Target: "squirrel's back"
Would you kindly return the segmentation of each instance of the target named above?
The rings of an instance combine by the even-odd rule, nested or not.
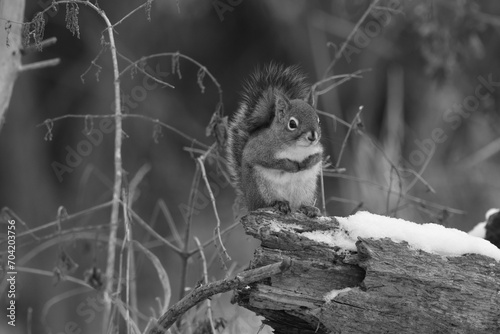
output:
[[[244,85],[242,96],[242,101],[237,112],[229,126],[227,148],[226,153],[228,161],[229,170],[232,178],[233,184],[239,193],[241,193],[241,171],[243,150],[251,135],[260,129],[269,126],[272,121],[270,112],[268,118],[252,118],[254,112],[259,105],[267,103],[271,106],[271,100],[275,94],[281,94],[290,100],[295,99],[306,100],[310,88],[305,79],[305,75],[301,72],[297,66],[286,67],[272,63],[261,69],[257,69],[250,78]]]

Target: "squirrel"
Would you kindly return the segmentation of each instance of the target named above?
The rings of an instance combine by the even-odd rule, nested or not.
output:
[[[321,171],[323,147],[319,141],[321,136],[320,121],[315,109],[305,101],[310,90],[303,74],[296,66],[286,67],[272,63],[261,69],[257,69],[244,86],[240,106],[228,127],[228,138],[226,150],[229,171],[238,196],[242,196],[248,210],[252,211],[260,208],[273,207],[285,214],[295,211],[300,211],[311,217],[317,217],[321,211],[314,206],[316,199],[317,178]]]

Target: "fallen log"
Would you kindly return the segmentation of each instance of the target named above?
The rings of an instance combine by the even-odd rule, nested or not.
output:
[[[264,322],[273,328],[275,334],[353,333],[500,333],[500,251],[485,240],[467,235],[462,232],[431,224],[427,226],[392,219],[387,226],[381,216],[366,214],[356,220],[375,220],[366,228],[360,225],[357,229],[376,231],[387,229],[401,229],[384,238],[382,233],[367,232],[362,236],[351,227],[347,218],[321,217],[312,220],[301,214],[285,215],[267,211],[256,211],[241,219],[246,233],[260,240],[262,245],[256,250],[249,270],[277,262],[286,257],[291,259],[289,270],[236,290],[235,300],[242,306],[264,316]],[[409,234],[407,242],[396,236]],[[378,235],[374,238],[367,237],[370,233]],[[432,239],[427,246],[426,238]]]

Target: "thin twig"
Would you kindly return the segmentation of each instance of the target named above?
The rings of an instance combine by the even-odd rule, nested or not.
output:
[[[393,176],[393,172],[394,168],[391,166],[389,173],[389,182],[388,189],[392,189]],[[391,193],[390,191],[387,192],[386,203],[386,215],[389,211],[390,205],[390,201]]]
[[[137,199],[139,195],[136,196],[137,189],[139,185],[143,180],[146,175],[151,169],[151,165],[147,163],[143,165],[142,165],[132,179],[129,184],[128,197],[128,201],[127,206],[131,208],[133,204]]]
[[[360,129],[359,133],[381,153],[383,158],[388,162],[391,167],[395,172],[398,178],[398,182],[399,188],[397,195],[398,193],[398,198],[395,206],[399,206],[399,204],[403,195],[402,182],[402,178],[397,167],[391,160],[387,155],[385,151],[380,147],[378,143],[374,140],[366,133]]]
[[[189,242],[191,233],[192,221],[196,196],[201,174],[200,172],[200,168],[197,163],[191,186],[190,191],[188,203],[188,211],[185,224],[186,224],[184,235],[183,251],[181,261],[181,277],[179,289],[179,300],[184,296],[186,284],[189,255],[188,253],[189,247]]]
[[[208,274],[207,263],[205,255],[199,239],[195,236],[194,239],[197,246],[202,260],[203,276],[203,280],[205,285],[209,284],[208,283]],[[213,334],[216,334],[215,328],[214,326],[212,310],[211,306],[211,302],[209,298],[207,298],[207,311],[210,324],[211,328]]]
[[[138,187],[146,175],[151,169],[151,165],[145,163],[137,172],[129,184],[128,198],[126,207],[124,206],[124,221],[127,233],[126,236],[128,246],[133,239],[132,235],[133,231],[130,225],[129,213],[127,212],[132,206],[134,201],[136,201],[139,195],[136,196]],[[137,281],[136,279],[137,275],[130,275],[131,272],[136,273],[138,272],[136,266],[135,255],[130,246],[127,250],[127,280],[126,280],[128,288],[127,287],[126,305],[130,305],[130,308],[137,310],[138,308],[137,293]],[[137,313],[133,312],[132,315],[132,319],[133,323],[138,324],[138,320]],[[127,310],[127,316],[131,315],[130,314],[129,310]]]
[[[27,318],[27,334],[32,334],[32,319],[33,309],[32,307],[28,307]]]
[[[181,131],[165,123],[158,120],[145,115],[135,114],[121,114],[117,116],[112,114],[98,115],[91,115],[87,114],[85,115],[67,114],[62,116],[61,116],[50,119],[48,119],[41,123],[37,125],[37,127],[46,126],[52,123],[63,119],[70,118],[82,118],[86,119],[93,118],[114,118],[118,117],[122,119],[129,118],[133,118],[144,119],[150,121],[163,127],[174,132],[175,133],[188,140],[192,143],[204,148],[208,150],[209,146],[193,138]]]
[[[25,223],[13,210],[8,207],[3,207],[1,211],[0,212],[2,214],[4,214],[15,219],[17,223],[21,224],[27,231],[25,232],[31,234],[33,238],[37,241],[41,239],[34,233],[32,229],[29,228],[28,224]],[[17,238],[19,238],[21,234],[20,232],[17,236]]]
[[[108,202],[101,204],[95,206],[76,213],[69,215],[65,218],[63,222],[61,222],[58,220],[53,221],[38,227],[33,228],[30,230],[25,232],[19,233],[16,237],[16,238],[20,238],[48,228],[51,228],[55,226],[59,223],[67,223],[71,220],[79,217],[83,215],[89,214],[93,212],[110,206],[112,201],[108,201]]]
[[[43,241],[49,240],[65,235],[69,234],[76,235],[83,232],[84,233],[89,231],[93,231],[93,235],[99,234],[99,230],[103,230],[102,235],[107,234],[107,229],[109,228],[109,224],[100,224],[102,225],[85,226],[67,229],[68,230],[62,230],[61,233],[57,232],[43,237],[38,240],[38,244]],[[20,248],[27,247],[35,241],[29,241],[16,245]],[[0,251],[0,252],[1,255],[4,252]],[[33,249],[32,247],[29,248]]]
[[[238,221],[236,221],[236,222],[229,226],[223,230],[222,230],[220,234],[223,236],[235,228],[241,225],[242,224]],[[216,241],[218,238],[218,236],[212,236],[212,238],[208,240],[203,243],[202,247],[205,248]],[[197,248],[195,248],[189,252],[188,253],[187,255],[190,257],[196,254],[200,250]]]
[[[365,69],[363,70],[359,70],[353,73],[345,74],[339,74],[330,76],[326,78],[320,80],[316,82],[311,86],[311,90],[314,92],[316,91],[317,87],[325,83],[335,80],[340,79],[360,78],[362,77],[358,75],[361,73],[371,70],[372,69]],[[336,84],[340,81],[338,81],[333,84]]]
[[[160,235],[153,229],[149,226],[149,224],[144,221],[133,209],[129,208],[128,211],[134,218],[136,222],[137,222],[143,227],[153,236],[157,239],[159,240],[165,245],[178,254],[182,256],[183,252],[183,251],[164,238]]]
[[[165,86],[172,88],[176,88],[171,84],[166,82],[159,79],[152,75],[148,73],[143,69],[139,66],[134,66],[134,68],[145,75],[150,78],[154,81],[164,86]],[[122,58],[131,64],[134,64],[134,62],[126,57],[120,53],[117,54]],[[120,74],[121,77],[124,72],[123,70]]]
[[[315,95],[318,96],[322,95],[328,92],[334,88],[354,78],[363,78],[362,76],[353,74],[348,76],[347,77],[342,79],[337,82],[334,83],[329,86],[328,86],[321,90],[315,92]]]
[[[122,277],[123,255],[125,251],[125,246],[127,246],[127,253],[125,271],[125,305],[131,305],[130,299],[131,287],[131,272],[133,268],[131,268],[132,263],[133,251],[130,246],[131,240],[133,240],[132,235],[132,231],[129,216],[128,210],[130,209],[132,200],[127,196],[126,192],[124,189],[122,197],[123,201],[127,204],[122,206],[123,210],[124,221],[125,235],[120,252],[119,271],[119,281],[117,285],[117,289],[118,291],[117,296],[120,296],[121,282]],[[133,321],[137,325],[137,317],[133,320],[130,319],[130,312],[128,308],[125,311],[125,320],[127,327],[127,334],[130,334],[132,329],[131,324]],[[136,183],[135,185],[131,183],[128,189],[132,189],[136,187]],[[128,195],[131,195],[130,191]],[[135,304],[135,309],[137,306]]]
[[[409,192],[413,187],[416,183],[418,181],[423,179],[421,175],[422,175],[430,162],[435,152],[435,146],[433,146],[431,151],[429,155],[426,158],[426,160],[420,169],[420,170],[417,174],[416,172],[414,173],[415,177],[412,181],[408,186],[406,190],[406,192]]]
[[[146,2],[141,5],[137,7],[133,10],[120,19],[120,20],[112,25],[113,29],[124,21],[133,14],[142,8],[144,8],[147,4],[147,2]]]
[[[59,58],[53,58],[55,59],[46,60],[29,64],[24,65],[20,65],[19,70],[19,72],[24,72],[32,70],[42,69],[43,68],[56,66],[60,63],[61,59]]]
[[[111,296],[113,288],[113,282],[112,278],[114,270],[115,254],[115,246],[117,238],[118,221],[122,178],[122,161],[121,157],[122,139],[121,97],[120,92],[119,70],[116,52],[116,45],[113,32],[113,27],[105,12],[89,1],[81,0],[60,0],[52,2],[51,5],[44,9],[41,13],[45,12],[59,4],[70,3],[82,4],[88,6],[98,14],[104,21],[108,35],[113,66],[114,86],[115,118],[115,141],[114,164],[115,169],[114,174],[114,180],[112,208],[110,223],[110,228],[106,274],[107,279],[105,286],[105,306],[103,318],[103,332],[108,327],[111,311]]]
[[[345,127],[350,127],[350,123],[347,122],[337,116],[320,110],[316,110],[318,114],[331,118],[336,122],[338,122],[341,124],[347,126]]]
[[[225,164],[227,164],[227,160],[221,155],[217,153],[217,151],[214,152],[214,150],[210,148],[210,152],[208,152],[207,157],[209,157],[215,160],[220,163]],[[183,147],[183,150],[190,153],[191,154],[196,154],[203,155],[207,153],[207,151],[205,150],[200,149],[192,147]]]
[[[159,53],[146,56],[141,58],[141,59],[131,63],[119,74],[121,75],[129,70],[133,67],[136,67],[139,62],[143,62],[151,59],[165,57],[170,57],[174,56],[185,59],[194,64],[201,69],[207,74],[208,74],[211,80],[216,87],[220,95],[222,95],[222,90],[221,86],[213,74],[203,65],[197,61],[190,57],[178,52],[162,52],[164,53]]]
[[[116,306],[116,307],[118,311],[122,316],[124,320],[127,319],[127,313],[128,313],[130,309],[129,305],[125,304],[121,300],[116,298],[112,298],[113,305]],[[132,322],[127,325],[130,326],[132,333],[134,334],[141,334],[140,330],[139,329],[135,323]]]
[[[33,45],[30,45],[25,47],[21,49],[22,54],[25,54],[33,52],[38,51],[39,48],[44,48],[53,45],[57,42],[57,38],[55,37],[51,37],[47,39],[40,42],[37,46]],[[38,46],[38,50],[37,48]]]
[[[315,106],[316,104],[317,97],[326,93],[336,87],[354,78],[364,78],[360,74],[370,71],[372,69],[363,69],[357,71],[350,74],[334,75],[323,79],[313,84],[311,88],[310,92],[312,96],[312,105]],[[326,87],[321,90],[317,90],[318,86],[336,79],[341,79]]]
[[[463,163],[463,166],[467,169],[473,168],[475,166],[488,159],[496,154],[500,151],[500,138],[496,138],[496,139],[489,143],[483,147],[474,151],[474,153],[462,159],[459,163]]]
[[[176,226],[173,218],[168,207],[162,199],[160,199],[159,203],[158,201],[158,206],[160,210],[163,214],[169,226],[172,233],[174,239],[178,244],[180,248],[183,248],[183,242]]]
[[[163,303],[159,299],[159,309],[160,313],[166,312],[170,303],[171,297],[171,291],[170,280],[168,275],[157,256],[141,244],[134,239],[132,242],[134,250],[135,248],[143,252],[153,265],[157,271],[158,277],[162,286],[163,290]]]
[[[202,172],[202,177],[208,190],[210,199],[212,204],[216,220],[216,227],[214,233],[218,238],[220,247],[222,248],[222,254],[225,255],[226,260],[232,260],[228,253],[223,243],[220,231],[221,222],[219,217],[215,199],[209,182],[206,173],[204,165],[204,160],[206,157],[206,155],[203,155],[199,157],[198,156],[197,160],[200,166],[201,174]],[[206,152],[208,156],[210,150]],[[224,261],[221,262],[225,265]]]
[[[341,160],[342,157],[347,143],[348,137],[349,139],[350,134],[354,128],[354,127],[358,127],[358,123],[360,122],[360,118],[359,117],[361,113],[363,110],[363,106],[360,106],[358,111],[352,121],[349,127],[346,135],[344,138],[338,157],[336,164],[334,168],[337,169],[339,168]]]
[[[149,332],[149,334],[165,334],[170,327],[176,322],[178,318],[191,308],[200,302],[214,295],[235,289],[242,288],[250,284],[281,273],[290,267],[291,263],[290,258],[284,258],[283,261],[243,272],[233,278],[221,280],[200,286],[194,289],[186,296],[174,305],[164,314],[160,317],[156,325]]]
[[[81,294],[89,292],[89,289],[86,287],[78,287],[71,290],[65,291],[51,298],[43,305],[40,318],[43,326],[48,334],[52,332],[47,322],[48,313],[53,306],[65,300]],[[40,272],[37,274],[41,274]]]
[[[102,68],[101,66],[97,64],[97,61],[104,52],[106,49],[105,45],[102,45],[100,50],[99,52],[94,58],[91,62],[91,63],[85,71],[79,76],[83,84],[84,82],[84,78],[88,72],[93,68],[91,67],[95,67],[97,68],[97,72],[96,75],[98,79],[98,72],[99,74]]]
[[[435,189],[418,173],[412,169],[400,168],[400,171],[403,172],[407,172],[413,174],[417,180],[418,179],[431,193],[436,193]],[[407,192],[410,190],[408,189],[404,190]]]
[[[356,24],[351,32],[343,43],[340,49],[335,55],[334,59],[332,61],[328,66],[323,76],[323,78],[327,77],[327,76],[340,58],[344,52],[348,44],[354,36],[356,32],[357,32],[361,25],[370,13],[375,6],[377,5],[380,0],[374,0]]]
[[[432,202],[407,194],[402,194],[401,197],[406,200],[415,204],[417,204],[417,207],[430,207],[440,211],[446,210],[451,213],[456,214],[465,214],[465,211],[441,205]],[[388,191],[388,187],[377,183],[373,181],[369,180],[362,179],[355,176],[338,173],[334,173],[325,171],[325,176],[340,178],[360,183],[364,183],[369,184],[383,191]],[[394,190],[390,190],[391,192],[396,194],[401,193]]]
[[[73,232],[59,235],[57,239],[56,238],[52,238],[34,247],[28,252],[21,257],[16,264],[21,266],[27,263],[36,256],[39,255],[46,250],[52,247],[58,246],[65,242],[73,242],[76,240],[88,240],[98,242],[107,242],[107,237],[103,234],[97,234],[94,232],[87,231],[85,232]],[[0,292],[2,292],[1,288]]]
[[[325,191],[324,187],[324,183],[323,168],[321,168],[320,171],[320,188],[321,194],[322,210],[322,214],[326,216],[327,215],[326,208]]]
[[[34,268],[30,268],[26,267],[16,266],[16,271],[38,275],[49,277],[53,277],[54,275],[53,271],[48,271]],[[84,287],[88,288],[88,291],[94,291],[94,288],[89,285],[84,281],[80,279],[73,277],[69,275],[64,276],[64,280],[70,282],[75,283]]]
[[[187,60],[194,64],[205,73],[209,76],[211,80],[218,90],[219,100],[220,105],[223,106],[223,91],[220,84],[212,73],[203,65],[197,61],[190,57],[182,54],[178,52],[165,52],[163,53],[159,53],[150,55],[143,57],[139,60],[132,63],[125,68],[120,74],[121,75],[133,67],[138,68],[137,64],[151,59],[163,57],[173,57],[182,58]]]
[[[108,328],[111,311],[111,296],[113,292],[113,282],[112,278],[115,264],[115,245],[117,241],[117,235],[122,179],[122,159],[121,155],[122,143],[122,134],[121,101],[119,71],[116,49],[116,44],[114,38],[113,27],[105,12],[93,4],[87,1],[83,1],[85,5],[89,6],[101,16],[105,23],[108,33],[110,49],[113,67],[114,87],[115,127],[114,176],[114,181],[112,207],[108,248],[107,266],[105,275],[107,278],[105,285],[105,306],[103,318],[103,329]],[[69,1],[57,1],[57,3],[81,3],[82,1],[75,0]]]

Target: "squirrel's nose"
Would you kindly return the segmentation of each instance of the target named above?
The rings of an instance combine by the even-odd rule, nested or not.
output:
[[[312,143],[313,143],[318,140],[318,133],[316,131],[312,131],[308,133],[307,139]]]

